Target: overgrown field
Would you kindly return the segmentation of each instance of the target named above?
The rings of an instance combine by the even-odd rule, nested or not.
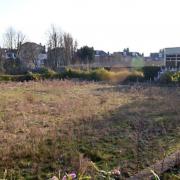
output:
[[[109,170],[116,168],[120,168],[123,177],[127,177],[163,158],[169,154],[176,151],[180,148],[180,87],[152,87],[146,85],[122,86],[114,86],[100,83],[64,81],[55,81],[29,82],[18,83],[16,82],[0,83],[0,179],[4,176],[8,179],[44,179],[66,172],[79,172],[83,174],[91,175],[94,179],[98,179],[93,168],[88,167],[89,161],[93,161],[100,169]]]

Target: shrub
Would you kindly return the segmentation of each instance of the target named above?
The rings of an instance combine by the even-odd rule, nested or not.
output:
[[[171,77],[172,77],[172,81],[176,82],[180,82],[180,72],[178,72],[174,73]]]
[[[48,68],[44,67],[40,68],[37,68],[32,71],[33,73],[44,74],[54,73],[56,72]]]
[[[0,81],[28,81],[32,80],[36,81],[44,79],[53,79],[76,78],[84,80],[104,81],[116,82],[133,82],[138,81],[136,80],[142,81],[143,77],[143,73],[142,72],[134,71],[122,70],[124,71],[114,72],[108,71],[103,68],[99,69],[91,70],[87,71],[81,70],[76,70],[68,69],[64,72],[60,73],[57,73],[51,70],[47,69],[42,69],[39,71],[33,71],[37,73],[29,72],[23,75],[1,75],[0,77]]]
[[[0,77],[0,81],[26,81],[31,80],[29,77],[29,80],[27,75],[1,75]]]
[[[33,74],[38,74],[42,75],[43,78],[53,78],[57,73],[54,71],[48,68],[42,67],[44,68],[37,68],[31,72],[33,72]]]
[[[168,71],[164,73],[160,76],[159,82],[162,83],[166,84],[173,83],[180,83],[180,72],[170,72]]]
[[[97,69],[90,72],[90,76],[92,80],[101,81],[110,80],[112,77],[113,72],[108,71],[103,68],[99,69]]]
[[[127,76],[126,80],[124,81],[127,82],[138,82],[136,81],[140,82],[143,82],[144,81],[144,77],[143,73],[136,71],[133,72]]]
[[[3,68],[6,74],[16,75],[19,74],[23,74],[27,73],[27,68],[23,67],[23,65],[21,64],[19,59],[13,60],[15,59],[8,59],[10,60],[6,60],[3,65]]]
[[[26,80],[33,80],[37,81],[42,79],[42,75],[38,73],[36,73],[28,72],[27,75],[24,76],[28,79]]]
[[[0,81],[12,81],[13,79],[11,75],[1,75],[0,77]]]
[[[167,72],[163,73],[160,77],[159,82],[164,84],[168,84],[173,82],[172,77],[173,73],[171,72]]]
[[[101,69],[96,69],[88,71],[76,70],[74,70],[70,69],[66,71],[63,75],[64,78],[77,78],[85,80],[103,81],[120,82],[126,82],[133,81],[133,82],[138,80],[142,81],[143,77],[143,73],[142,72],[134,71],[133,72],[126,70],[121,71],[117,72],[113,72],[103,69],[105,68],[99,68]]]
[[[144,79],[147,80],[154,80],[154,78],[158,76],[158,72],[160,71],[160,67],[154,66],[146,66],[142,68],[142,71],[144,75]]]
[[[96,72],[97,79],[102,80],[114,82],[134,82],[141,79],[142,81],[143,77],[143,73],[136,71],[131,71],[125,70],[117,72],[113,72],[105,70],[106,69],[102,69]]]

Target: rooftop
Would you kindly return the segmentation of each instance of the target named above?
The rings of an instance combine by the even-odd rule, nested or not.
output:
[[[167,48],[163,49],[165,50],[165,54],[180,54],[180,47],[172,47],[171,48]]]

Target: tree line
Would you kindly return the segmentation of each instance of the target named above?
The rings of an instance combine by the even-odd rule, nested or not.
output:
[[[78,49],[78,44],[76,40],[74,39],[70,33],[64,32],[62,31],[54,25],[51,25],[48,31],[48,33],[46,33],[47,40],[45,49],[47,54],[47,59],[44,65],[55,70],[62,66],[66,66],[71,64],[80,63],[89,63],[93,61],[94,59],[95,52],[93,47],[83,46]],[[20,31],[16,31],[14,28],[10,27],[6,31],[3,35],[3,48],[0,48],[0,66],[2,66],[3,62],[3,49],[5,49],[9,51],[16,51],[18,56],[18,54],[22,45],[26,42],[28,42],[27,37],[24,33]],[[31,51],[30,47],[29,49],[28,47],[27,51]]]

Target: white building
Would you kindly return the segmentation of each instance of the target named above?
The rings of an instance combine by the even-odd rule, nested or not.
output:
[[[173,47],[171,48],[165,48],[164,51],[164,63],[166,64],[164,64],[167,68],[171,68],[178,69],[180,68],[180,47]]]
[[[44,66],[44,61],[47,60],[47,54],[45,53],[40,53],[38,56],[36,63],[37,61],[36,67],[39,68],[43,66]]]

